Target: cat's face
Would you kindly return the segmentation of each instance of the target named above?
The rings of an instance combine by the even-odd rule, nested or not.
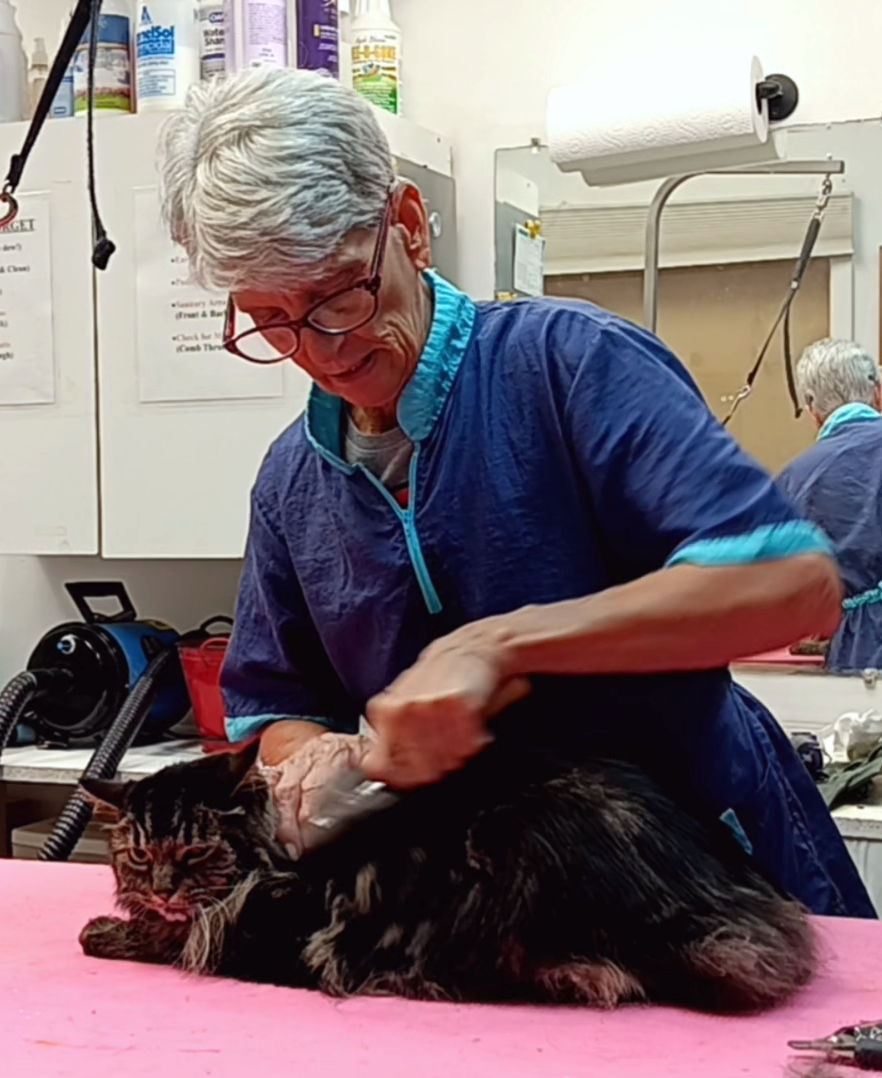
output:
[[[255,777],[247,777],[255,752],[215,755],[189,764],[173,766],[140,781],[126,784],[84,781],[82,785],[91,798],[117,815],[110,839],[119,905],[132,915],[152,913],[171,921],[189,921],[197,911],[224,899],[252,870],[265,862],[266,850],[272,842],[272,823],[265,786]]]

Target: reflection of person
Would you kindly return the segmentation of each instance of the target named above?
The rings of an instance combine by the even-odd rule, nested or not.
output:
[[[782,730],[758,702],[732,685],[728,661],[835,627],[842,592],[826,539],[796,515],[768,477],[714,421],[685,370],[655,337],[589,305],[539,300],[512,304],[477,304],[432,271],[427,211],[416,187],[394,177],[389,147],[368,105],[337,83],[301,72],[259,70],[196,89],[166,128],[162,169],[166,211],[201,280],[231,292],[225,346],[247,360],[296,362],[314,381],[306,413],[278,438],[263,463],[253,493],[250,532],[234,631],[223,679],[233,740],[261,732],[263,764],[280,766],[323,727],[353,731],[364,709],[379,737],[364,761],[366,772],[403,788],[434,782],[483,749],[489,717],[520,700],[496,720],[494,733],[569,754],[600,753],[636,760],[743,831],[760,866],[816,913],[874,915],[834,823]]]
[[[799,392],[819,430],[817,443],[784,469],[778,484],[809,519],[822,528],[835,544],[846,591],[843,620],[829,647],[827,666],[840,671],[882,667],[882,439],[880,371],[875,361],[856,343],[838,340],[822,340],[807,348],[796,369]]]

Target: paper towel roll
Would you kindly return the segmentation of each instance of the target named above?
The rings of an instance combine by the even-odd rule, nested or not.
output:
[[[562,171],[581,171],[588,183],[601,185],[632,182],[695,171],[763,163],[780,158],[777,140],[770,136],[766,103],[757,104],[756,87],[764,76],[757,57],[714,57],[713,65],[706,57],[703,68],[681,65],[650,71],[642,64],[639,71],[621,71],[612,85],[609,80],[553,90],[548,101],[548,137],[551,159]]]

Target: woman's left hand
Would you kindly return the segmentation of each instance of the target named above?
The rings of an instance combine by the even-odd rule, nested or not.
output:
[[[481,752],[493,740],[486,727],[490,719],[530,693],[530,683],[522,677],[506,678],[500,649],[494,646],[492,632],[485,636],[477,623],[436,641],[421,655],[415,665],[401,675],[387,690],[370,700],[366,716],[378,738],[362,765],[366,775],[398,789],[410,789],[438,782],[448,774],[462,768],[467,761]]]

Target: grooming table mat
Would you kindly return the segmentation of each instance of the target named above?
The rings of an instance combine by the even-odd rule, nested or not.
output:
[[[311,993],[184,975],[172,969],[87,959],[81,952],[76,937],[88,919],[112,910],[112,880],[107,867],[0,860],[0,1057],[3,1074],[23,1078],[137,1078],[415,1078],[716,1078],[777,1078],[784,1075],[789,1057],[786,1040],[825,1035],[844,1024],[882,1018],[882,922],[819,920],[825,955],[824,973],[792,1005],[775,1013],[749,1018],[720,1018],[655,1007],[628,1007],[612,1013],[575,1009],[418,1004],[392,999],[333,1000]]]

